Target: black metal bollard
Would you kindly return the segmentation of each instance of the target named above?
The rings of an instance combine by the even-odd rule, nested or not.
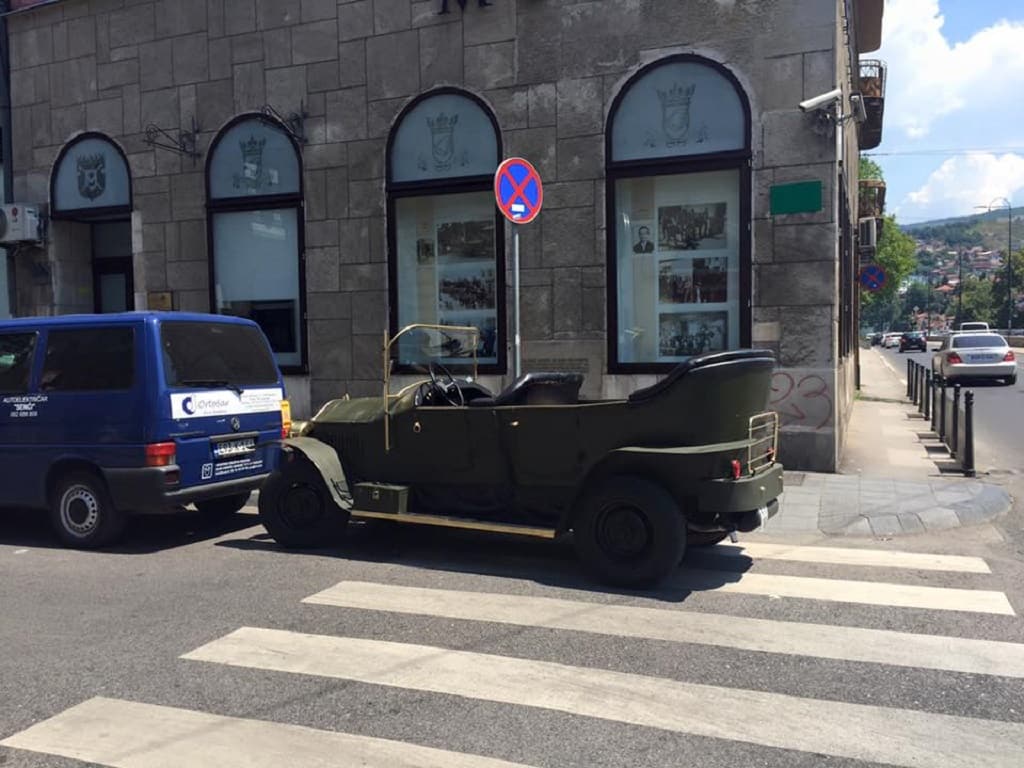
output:
[[[923,414],[925,419],[930,421],[931,417],[932,382],[932,375],[931,371],[925,371],[925,381],[923,403]]]
[[[974,395],[973,391],[966,391],[964,398],[965,409],[964,418],[965,439],[963,455],[961,459],[962,468],[965,476],[970,477],[975,477],[973,434],[973,417]]]
[[[954,381],[953,390],[953,401],[952,424],[951,430],[952,434],[950,453],[952,457],[956,457],[959,451],[959,417],[960,407],[961,385]]]
[[[907,397],[910,398],[912,394],[912,371],[913,361],[907,358]]]
[[[938,398],[940,378],[933,373],[931,381],[932,381],[930,393],[930,427],[933,432],[938,432],[938,416],[940,408],[940,404]]]
[[[908,395],[912,402],[916,403],[916,387],[917,367],[912,361],[908,360],[908,387],[909,393]]]
[[[939,395],[938,433],[940,440],[945,441],[946,435],[946,403],[947,399],[946,394],[947,383],[945,377],[940,376]]]

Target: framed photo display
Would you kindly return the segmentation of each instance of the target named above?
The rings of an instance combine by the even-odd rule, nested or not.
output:
[[[398,327],[414,323],[476,327],[479,332],[476,354],[479,365],[497,364],[498,358],[498,317],[500,284],[498,278],[495,242],[494,196],[486,191],[442,196],[407,197],[396,200],[396,241],[399,271]],[[436,334],[428,345],[425,333],[422,339],[412,336],[400,342],[399,364],[415,366],[436,358],[446,365],[468,362],[473,352],[465,335],[443,340],[441,351],[437,349]]]
[[[616,277],[619,363],[676,363],[698,354],[737,348],[740,339],[738,170],[707,172],[617,179],[615,197],[618,245]]]

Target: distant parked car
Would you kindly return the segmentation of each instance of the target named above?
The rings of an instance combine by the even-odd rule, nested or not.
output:
[[[880,345],[883,337],[883,334],[880,332],[876,332],[868,335],[868,340],[872,346]]]
[[[987,322],[978,321],[962,322],[959,329],[960,332],[982,332],[987,333],[991,330]]]
[[[927,351],[927,341],[924,333],[918,331],[904,332],[900,337],[898,342],[899,352],[902,353],[908,350],[914,350]]]
[[[944,341],[932,360],[932,371],[948,379],[1000,379],[1007,385],[1015,385],[1017,380],[1017,366],[1014,352],[1002,336],[992,333],[970,332],[954,334]]]
[[[894,333],[886,333],[883,337],[882,344],[883,348],[893,348],[898,346],[901,333]]]

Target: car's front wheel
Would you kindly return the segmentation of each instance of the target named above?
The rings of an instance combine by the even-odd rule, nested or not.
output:
[[[632,476],[612,476],[598,482],[584,493],[578,504],[573,527],[574,546],[581,563],[599,580],[616,586],[637,587],[653,585],[666,577],[677,567],[685,552],[687,531],[684,517],[674,500],[664,488],[643,478]]]
[[[260,521],[277,543],[284,547],[297,549],[327,546],[336,542],[343,536],[349,517],[348,512],[335,504],[320,474],[310,462],[301,458],[296,458],[283,464],[264,481],[259,494],[258,507]]]
[[[75,548],[92,549],[113,543],[122,534],[126,521],[126,514],[115,508],[103,480],[97,474],[84,470],[72,470],[57,478],[51,489],[51,522],[58,536],[64,544]]]

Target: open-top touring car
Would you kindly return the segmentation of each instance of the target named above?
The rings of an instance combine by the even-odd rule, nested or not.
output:
[[[472,378],[456,378],[440,361],[429,362],[429,376],[391,394],[390,369],[402,335],[424,332],[475,334],[476,329],[415,325],[384,342],[384,391],[381,397],[331,400],[294,437],[284,440],[279,468],[264,482],[259,499],[260,520],[278,543],[286,547],[326,547],[342,533],[350,518],[381,518],[398,522],[496,531],[551,538],[570,532],[580,561],[600,580],[622,586],[648,585],[663,579],[680,563],[687,546],[716,543],[734,531],[752,531],[777,511],[783,468],[776,460],[778,417],[766,410],[774,359],[768,350],[741,350],[702,355],[680,363],[667,377],[620,400],[581,400],[581,374],[528,372],[496,395]]]

